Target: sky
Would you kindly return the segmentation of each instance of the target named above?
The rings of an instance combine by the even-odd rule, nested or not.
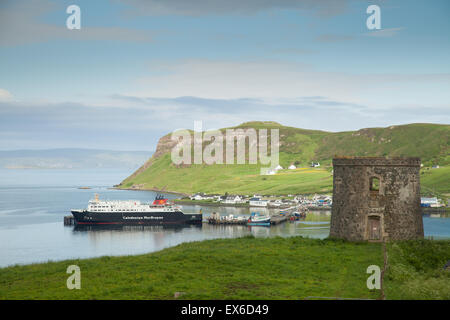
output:
[[[89,148],[119,150],[154,150],[160,137],[179,128],[193,129],[195,121],[203,121],[203,130],[234,126],[247,121],[276,121],[287,126],[336,132],[411,123],[450,123],[450,2],[446,0],[417,1],[315,0],[98,0],[94,1],[0,0],[0,150],[64,148]],[[369,5],[379,5],[381,29],[369,30],[365,23],[370,15],[365,11]],[[65,9],[74,4],[80,7],[81,28],[69,30],[65,23],[70,15]]]

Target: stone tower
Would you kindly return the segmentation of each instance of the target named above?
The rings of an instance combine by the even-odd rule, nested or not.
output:
[[[330,237],[341,238],[353,241],[368,240],[400,240],[422,238],[424,236],[422,215],[420,205],[420,165],[422,161],[418,158],[353,157],[339,157],[333,159],[333,201],[330,233]]]

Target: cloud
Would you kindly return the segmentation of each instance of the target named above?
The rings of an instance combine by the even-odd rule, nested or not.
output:
[[[394,28],[382,29],[373,31],[365,33],[364,34],[365,36],[378,37],[392,37],[399,33],[400,31],[406,29],[403,27],[396,27],[398,28]]]
[[[0,102],[0,149],[80,147],[133,150],[153,149],[161,136],[180,128],[192,129],[194,121],[202,120],[204,129],[210,129],[234,126],[243,122],[255,120],[259,121],[272,120],[285,125],[309,129],[317,129],[329,131],[343,131],[416,122],[450,123],[449,104],[415,104],[389,105],[382,108],[339,100],[335,100],[325,96],[301,96],[289,98],[257,99],[250,98],[232,99],[214,99],[194,96],[170,97],[144,97],[115,95],[108,98],[109,102],[101,106],[67,102],[54,104],[14,102]]]
[[[382,106],[402,103],[406,104],[411,103],[433,104],[446,102],[450,101],[450,94],[442,89],[450,85],[450,73],[422,74],[400,74],[332,72],[323,71],[306,64],[274,60],[253,60],[241,61],[188,59],[176,61],[155,61],[150,64],[147,76],[139,78],[134,85],[132,91],[126,92],[126,95],[138,97],[171,98],[190,96],[202,97],[209,99],[239,99],[244,98],[261,99],[265,101],[272,99],[293,99],[306,96],[325,96],[334,101],[344,101],[361,105]]]
[[[321,16],[334,16],[343,13],[347,9],[349,0],[342,1],[330,0],[250,0],[193,0],[189,1],[183,0],[166,0],[162,1],[156,0],[115,0],[115,2],[120,2],[130,7],[128,12],[132,14],[143,15],[178,15],[195,16],[213,14],[217,15],[234,14],[252,14],[267,10],[276,9],[283,9],[306,10],[312,11]]]
[[[0,101],[9,101],[13,100],[13,95],[8,91],[4,89],[0,88]]]
[[[81,30],[68,30],[65,24],[65,20],[58,25],[43,22],[42,19],[45,15],[58,10],[65,13],[65,8],[52,2],[43,0],[39,1],[33,0],[27,1],[19,0],[14,2],[10,1],[2,3],[0,10],[0,46],[12,46],[40,42],[44,42],[59,39],[82,40],[107,40],[133,42],[146,42],[152,40],[153,33],[144,31],[119,27],[94,27],[81,24]]]

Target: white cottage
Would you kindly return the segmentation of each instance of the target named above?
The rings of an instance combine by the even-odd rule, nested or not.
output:
[[[236,195],[234,196],[230,196],[226,197],[226,199],[221,203],[228,204],[234,204],[241,203],[245,202],[243,200],[240,196]]]
[[[262,200],[262,199],[258,197],[254,197],[249,200],[249,205],[252,207],[267,207],[268,203],[268,201],[266,200]]]

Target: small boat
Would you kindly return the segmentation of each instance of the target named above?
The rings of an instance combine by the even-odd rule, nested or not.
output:
[[[295,217],[301,218],[305,218],[306,217],[306,213],[304,211],[300,212],[297,211],[293,213]]]
[[[252,212],[251,216],[250,217],[247,222],[247,225],[254,226],[270,226],[270,216],[266,216],[262,215],[259,213]]]
[[[300,211],[294,211],[291,216],[290,219],[292,221],[296,221],[306,217],[306,212],[304,211],[298,212]]]

